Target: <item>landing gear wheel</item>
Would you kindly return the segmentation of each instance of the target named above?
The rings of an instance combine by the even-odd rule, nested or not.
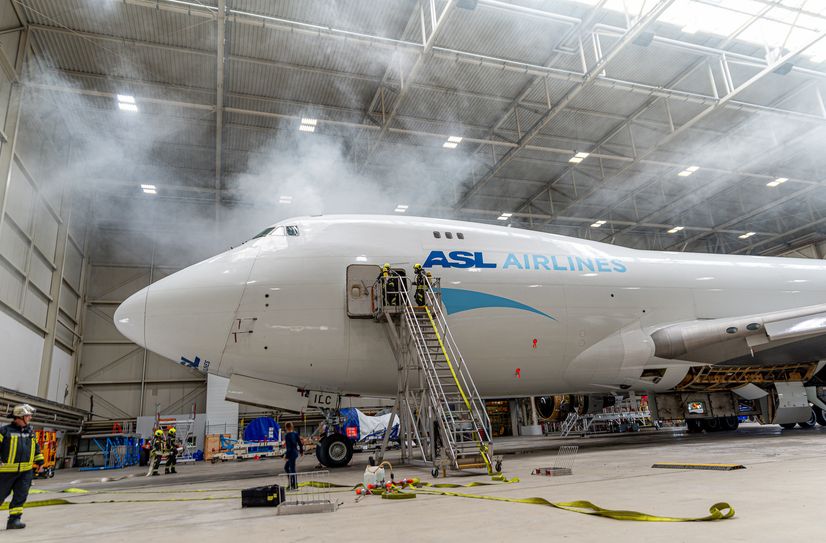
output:
[[[686,422],[687,429],[687,433],[701,433],[703,429],[702,425],[700,420],[692,419],[688,419],[684,422]]]
[[[332,434],[323,438],[316,449],[319,460],[322,464],[330,468],[344,467],[348,464],[352,458],[353,452],[353,445],[351,441],[341,434]]]
[[[721,429],[723,431],[734,431],[738,429],[739,425],[739,418],[736,416],[728,416],[726,417],[720,417]]]
[[[494,467],[496,473],[501,473],[502,471],[502,462],[500,461],[496,461]]]
[[[701,424],[703,428],[707,432],[717,432],[723,429],[721,421],[721,418],[715,417],[714,418],[704,419],[701,420]]]
[[[781,427],[786,430],[790,430],[795,428],[796,424],[797,423],[788,423],[784,424],[780,424]]]
[[[814,410],[812,410],[809,418],[807,421],[799,422],[798,421],[798,425],[803,429],[811,429],[815,427],[817,421],[816,416]]]
[[[315,450],[316,456],[320,464],[324,466],[328,466],[329,460],[326,455],[326,449],[322,446],[323,441],[317,445]]]
[[[826,427],[826,412],[822,409],[818,407],[814,406],[812,408],[815,414],[816,419],[819,424]]]
[[[432,477],[437,478],[438,478],[439,473],[439,469],[437,467],[433,467],[435,468],[432,468],[431,473]]]

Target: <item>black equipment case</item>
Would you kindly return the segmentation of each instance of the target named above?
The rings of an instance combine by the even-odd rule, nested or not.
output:
[[[277,506],[285,501],[285,488],[277,485],[255,487],[242,490],[241,497],[242,507],[260,507]]]

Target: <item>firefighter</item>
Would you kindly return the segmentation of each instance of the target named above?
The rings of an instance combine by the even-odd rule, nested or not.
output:
[[[146,475],[158,476],[160,472],[158,472],[164,451],[166,446],[166,442],[163,431],[161,429],[157,429],[154,433],[150,455],[150,470]]]
[[[426,296],[425,295],[427,289],[428,283],[422,264],[414,264],[414,278],[415,292],[414,296],[415,304],[420,307],[425,305]]]
[[[30,405],[24,404],[13,407],[13,422],[0,428],[0,504],[4,501],[9,494],[13,493],[9,508],[9,517],[7,523],[7,530],[16,529],[22,529],[26,526],[21,520],[23,506],[27,499],[33,476],[34,465],[41,468],[44,463],[44,458],[37,442],[35,433],[29,424],[35,411]]]
[[[396,274],[392,271],[389,263],[385,263],[382,267],[382,269],[378,279],[381,283],[383,298],[384,305],[398,305],[399,289],[398,278]]]
[[[177,450],[179,443],[176,436],[176,428],[170,426],[166,440],[167,453],[168,453],[165,469],[165,474],[176,474],[177,472],[175,468],[178,451]]]

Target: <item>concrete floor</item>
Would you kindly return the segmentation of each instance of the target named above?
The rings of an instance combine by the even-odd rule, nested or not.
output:
[[[531,505],[419,494],[415,500],[391,501],[370,495],[356,504],[352,491],[331,494],[344,503],[336,513],[276,517],[271,509],[241,509],[239,489],[275,482],[273,474],[281,472],[281,460],[240,463],[184,465],[177,476],[146,478],[138,468],[107,472],[62,471],[51,480],[37,482],[36,487],[49,492],[30,496],[30,501],[64,497],[80,505],[30,508],[24,514],[28,529],[1,534],[3,541],[35,542],[168,540],[177,542],[238,540],[261,541],[345,541],[360,538],[402,541],[512,541],[525,535],[538,540],[605,541],[643,540],[648,541],[811,541],[823,538],[823,500],[826,429],[782,431],[776,426],[743,425],[735,434],[686,435],[675,431],[570,440],[581,445],[572,476],[554,478],[530,475],[532,468],[553,465],[554,449],[505,456],[504,471],[510,477],[520,477],[521,483],[468,489],[461,492],[508,497],[543,497],[551,501],[588,500],[609,509],[631,509],[664,516],[705,516],[713,503],[726,500],[736,509],[736,518],[719,522],[685,523],[624,522]],[[656,462],[741,463],[748,469],[728,472],[652,469],[650,464]],[[360,481],[367,455],[358,455],[349,468],[333,471],[330,481],[351,484]],[[545,438],[520,438],[503,441],[501,449],[538,446],[556,448],[562,441]],[[396,475],[432,481],[428,471],[420,468],[396,468]],[[463,483],[490,480],[483,476],[458,476],[446,481]],[[54,492],[72,486],[89,490],[93,494],[71,495]],[[299,472],[313,469],[314,457],[299,462]],[[198,501],[139,501],[218,498]],[[102,483],[100,478],[131,476]]]

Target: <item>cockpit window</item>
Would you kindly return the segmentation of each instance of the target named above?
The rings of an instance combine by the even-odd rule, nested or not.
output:
[[[298,226],[286,226],[286,235],[289,236],[299,236],[299,230]]]
[[[274,227],[268,227],[252,238],[250,239],[256,239],[261,238],[266,236],[276,228]]]

